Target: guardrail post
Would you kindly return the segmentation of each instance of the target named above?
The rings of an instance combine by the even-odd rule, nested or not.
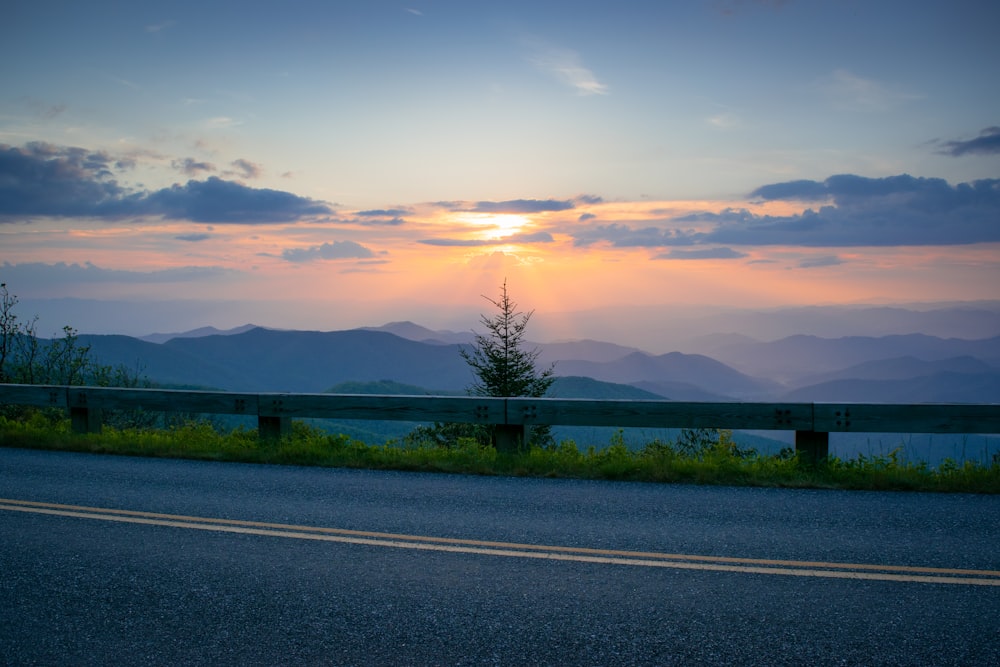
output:
[[[93,401],[88,401],[88,394],[84,391],[69,390],[69,409],[72,431],[79,434],[100,433],[102,429],[102,412],[100,406]]]
[[[291,433],[291,420],[289,417],[267,416],[262,415],[258,417],[258,426],[259,438],[263,441],[274,442]]]
[[[260,441],[276,442],[291,433],[291,416],[285,416],[286,410],[283,397],[279,396],[273,396],[266,399],[262,395],[258,402],[258,432]]]
[[[814,465],[829,455],[829,432],[805,431],[796,431],[795,442],[795,446],[796,452],[800,454],[801,459],[809,465]]]
[[[514,453],[523,447],[525,440],[525,426],[522,424],[499,424],[494,426],[494,434],[493,436],[494,444],[498,452]]]

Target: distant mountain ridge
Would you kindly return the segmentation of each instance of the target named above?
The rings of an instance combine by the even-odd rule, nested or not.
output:
[[[409,340],[426,343],[455,344],[473,344],[476,335],[472,332],[456,332],[448,330],[432,330],[409,321],[400,321],[398,322],[391,322],[378,327],[363,327],[359,330],[368,331],[374,331],[390,333]]]
[[[795,402],[878,402],[901,403],[1000,403],[1000,373],[971,374],[948,372],[942,372],[929,375],[903,379],[840,379],[800,388],[782,395],[780,399]]]
[[[690,401],[761,400],[868,400],[882,402],[1000,402],[1000,337],[975,341],[915,335],[826,339],[801,335],[761,344],[741,336],[714,337],[718,356],[672,352],[656,356],[630,347],[594,340],[564,341],[537,345],[541,365],[554,364],[562,387],[575,386],[576,397],[648,396]],[[94,356],[103,363],[122,364],[163,385],[195,386],[237,391],[323,392],[342,383],[396,383],[435,393],[464,393],[474,379],[460,352],[464,343],[444,342],[450,334],[459,339],[467,334],[433,331],[410,322],[397,322],[380,327],[327,332],[268,329],[255,327],[213,333],[211,327],[175,335],[160,343],[123,336],[80,335],[80,343],[91,346]],[[421,342],[382,329],[392,329],[413,337],[427,337]]]
[[[853,380],[903,380],[936,375],[942,373],[951,373],[971,375],[989,374],[1000,369],[972,356],[962,356],[939,360],[928,361],[911,356],[869,361],[832,372],[803,378],[795,384],[803,386],[848,379]]]
[[[175,338],[195,338],[216,335],[231,335],[243,333],[257,327],[257,325],[251,324],[248,324],[226,330],[220,330],[211,326],[207,326],[181,333],[156,333],[138,337],[141,340],[154,343],[163,343]]]
[[[556,372],[595,378],[603,381],[629,384],[642,382],[653,383],[668,381],[687,383],[707,392],[730,397],[746,397],[766,395],[778,389],[779,385],[770,381],[751,377],[707,356],[701,355],[691,355],[675,352],[657,356],[652,356],[642,352],[634,352],[610,363],[575,360],[560,361],[556,365]]]
[[[720,347],[714,352],[713,357],[746,373],[753,375],[764,375],[782,382],[794,382],[800,378],[821,373],[832,372],[869,362],[906,356],[925,361],[940,361],[957,357],[972,357],[1000,368],[1000,336],[979,340],[947,339],[921,334],[876,337],[853,336],[838,338],[823,338],[807,335],[797,335],[770,342],[746,342]]]

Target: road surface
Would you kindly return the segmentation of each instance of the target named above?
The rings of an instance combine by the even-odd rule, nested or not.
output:
[[[129,665],[223,664],[342,665],[633,665],[1000,665],[1000,498],[987,496],[788,490],[458,476],[181,461],[0,449],[0,664]]]

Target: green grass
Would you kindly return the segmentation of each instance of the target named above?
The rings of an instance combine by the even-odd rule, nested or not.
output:
[[[72,434],[68,420],[37,413],[20,420],[0,416],[0,446],[130,455],[260,463],[494,475],[615,480],[643,482],[808,488],[1000,493],[1000,461],[988,466],[973,462],[958,464],[947,460],[936,468],[904,461],[897,450],[885,457],[863,457],[846,461],[831,457],[813,467],[787,450],[775,456],[737,450],[724,430],[718,440],[695,450],[656,440],[636,452],[626,447],[619,433],[606,448],[581,450],[573,441],[564,441],[551,448],[534,447],[518,453],[501,453],[467,438],[448,448],[427,443],[371,445],[340,435],[331,435],[297,422],[293,424],[292,434],[278,442],[259,441],[256,430],[240,429],[220,434],[209,423],[193,422],[166,429],[117,429],[106,426],[101,434]]]

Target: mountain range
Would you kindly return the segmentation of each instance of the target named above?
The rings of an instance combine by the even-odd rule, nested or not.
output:
[[[584,340],[534,344],[540,366],[554,365],[555,374],[563,378],[559,396],[568,397],[642,397],[697,401],[753,400],[1000,403],[1000,337],[972,340],[913,334],[870,337],[821,338],[802,334],[764,343],[741,336],[712,337],[713,355],[672,352],[658,355],[604,341]],[[437,393],[464,393],[474,379],[459,351],[474,342],[474,334],[431,330],[410,322],[398,322],[379,327],[328,332],[275,330],[248,325],[232,330],[203,329],[179,334],[154,334],[145,339],[108,335],[80,335],[80,343],[90,345],[94,357],[104,363],[136,369],[156,383],[166,386],[202,387],[236,391],[324,392],[344,383],[374,383],[389,381]]]

